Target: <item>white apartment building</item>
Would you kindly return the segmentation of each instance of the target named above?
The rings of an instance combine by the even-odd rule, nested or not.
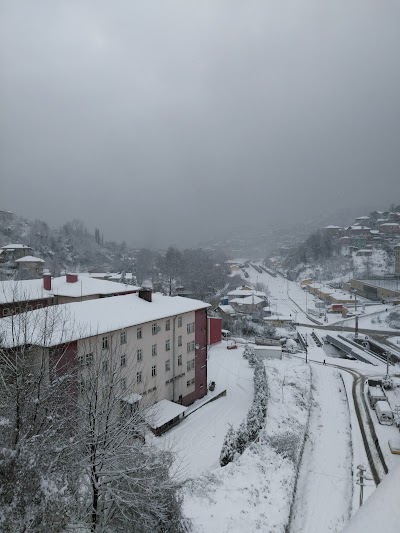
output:
[[[106,372],[110,365],[118,366],[121,399],[134,397],[137,401],[148,398],[153,401],[167,400],[187,406],[207,394],[207,309],[210,305],[197,300],[153,294],[148,290],[142,290],[137,294],[133,294],[66,304],[30,311],[25,316],[26,324],[21,329],[21,336],[16,335],[15,321],[21,319],[21,315],[0,319],[0,333],[5,347],[14,348],[24,345],[34,346],[41,350],[47,350],[47,357],[57,364],[60,374],[72,366],[78,369],[79,388],[85,386],[85,376],[92,365],[101,365]],[[51,329],[44,327],[47,321],[57,324]],[[58,313],[56,320],[52,315]],[[33,324],[31,331],[28,324]]]

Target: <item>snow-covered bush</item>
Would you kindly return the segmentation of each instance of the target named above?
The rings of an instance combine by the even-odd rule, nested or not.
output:
[[[388,389],[389,390],[393,389],[394,385],[394,383],[393,378],[388,375],[387,375],[383,378],[382,383],[382,385],[384,389]]]
[[[268,396],[267,377],[264,364],[256,354],[254,348],[249,347],[248,354],[249,363],[252,361],[254,367],[254,396],[252,405],[245,420],[236,431],[231,426],[225,437],[220,456],[220,465],[224,466],[233,460],[236,452],[242,454],[250,442],[252,442],[256,440],[261,430],[266,416]]]
[[[396,311],[398,310],[390,312],[386,320],[389,326],[390,327],[394,329],[400,329],[400,311]]]
[[[248,359],[251,353],[254,353],[254,348],[250,347],[247,343],[246,345],[243,352],[243,358]]]
[[[247,358],[250,366],[254,366],[256,362],[256,356],[254,347],[249,347],[248,355]]]
[[[225,437],[221,451],[220,458],[220,466],[224,466],[233,461],[234,456],[236,452],[235,431],[231,425]]]
[[[276,435],[272,438],[269,439],[271,446],[281,455],[287,458],[295,463],[297,459],[299,447],[299,436],[291,432],[287,432],[287,433]]]

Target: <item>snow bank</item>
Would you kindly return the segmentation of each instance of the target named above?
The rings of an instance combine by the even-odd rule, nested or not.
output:
[[[256,443],[252,443],[236,461],[194,480],[184,490],[184,514],[193,521],[193,529],[197,532],[227,532],[260,531],[274,533],[284,532],[288,522],[299,458],[308,418],[310,387],[310,371],[309,366],[290,357],[281,360],[265,362],[270,394],[265,427]]]

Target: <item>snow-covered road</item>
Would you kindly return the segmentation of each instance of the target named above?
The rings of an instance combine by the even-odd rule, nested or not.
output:
[[[328,367],[317,365],[312,365],[313,383],[312,402],[310,415],[308,435],[301,464],[291,530],[294,533],[324,533],[341,531],[349,520],[351,507],[352,493],[352,455],[350,438],[350,424],[349,413],[345,390],[339,372]]]

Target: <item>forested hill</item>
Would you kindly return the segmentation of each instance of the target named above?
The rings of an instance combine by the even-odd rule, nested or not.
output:
[[[39,220],[33,221],[14,215],[0,219],[0,246],[18,243],[25,244],[32,247],[32,255],[42,258],[46,261],[46,266],[55,276],[63,269],[82,271],[93,268],[103,271],[129,271],[132,267],[132,254],[127,248],[126,243],[104,242],[103,236],[97,228],[94,234],[89,232],[82,222],[75,220],[55,229],[50,227],[46,222]]]

